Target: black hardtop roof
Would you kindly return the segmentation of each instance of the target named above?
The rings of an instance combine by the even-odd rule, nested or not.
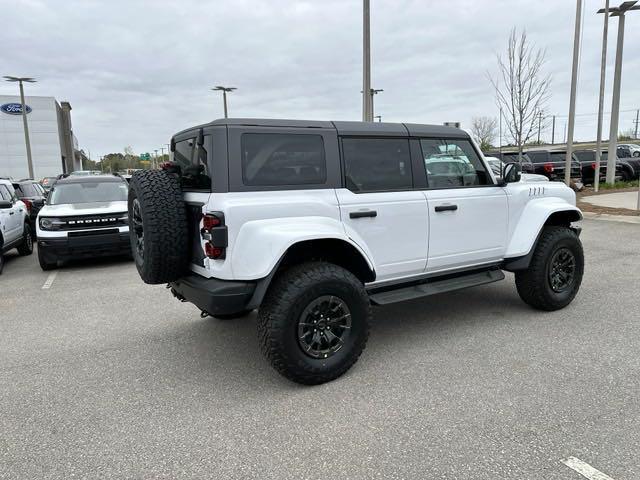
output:
[[[228,118],[226,119],[218,119],[206,124],[195,126],[176,133],[173,137],[189,132],[210,126],[250,126],[296,128],[316,128],[335,129],[339,135],[382,136],[441,136],[463,138],[470,137],[464,130],[448,126],[405,123],[375,122],[345,121],[326,121],[282,119]]]
[[[72,175],[59,179],[54,183],[59,184],[82,183],[97,183],[114,182],[112,183],[121,182],[127,182],[122,177],[115,175]]]

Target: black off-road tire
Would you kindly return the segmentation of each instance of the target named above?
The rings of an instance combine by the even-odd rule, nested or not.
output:
[[[44,252],[44,248],[40,246],[38,246],[38,258],[39,264],[42,270],[44,271],[48,271],[57,268],[57,262],[55,263],[48,263],[45,259]]]
[[[226,321],[228,320],[232,320],[244,317],[254,310],[243,310],[243,311],[235,313],[229,314],[211,314],[210,316],[218,320]]]
[[[369,333],[371,317],[371,306],[363,285],[351,272],[334,264],[322,262],[309,262],[292,267],[276,278],[268,290],[258,314],[258,332],[262,350],[274,368],[285,377],[295,382],[310,385],[325,383],[341,376],[355,363],[365,348]],[[351,322],[349,333],[340,349],[327,358],[313,358],[304,352],[299,342],[298,331],[300,318],[309,304],[324,296],[339,297],[349,309]]]
[[[178,179],[173,175],[162,170],[144,170],[135,172],[130,181],[128,200],[128,211],[132,254],[138,271],[145,284],[160,284],[174,281],[184,275],[188,268],[189,256],[188,226],[186,211]],[[143,241],[139,250],[138,246],[138,229],[142,226]],[[135,219],[134,208],[136,201],[139,207],[140,218]],[[139,219],[141,224],[135,224]]]
[[[580,287],[584,270],[584,257],[582,245],[576,233],[568,227],[556,226],[548,226],[543,228],[528,269],[514,273],[518,294],[525,303],[537,309],[548,311],[553,311],[564,308],[574,299]],[[573,255],[575,262],[573,281],[565,291],[557,292],[552,288],[549,273],[554,254],[562,249],[566,249]]]
[[[24,227],[23,239],[21,244],[17,248],[18,252],[21,256],[25,256],[33,254],[33,235],[29,224],[25,224]]]

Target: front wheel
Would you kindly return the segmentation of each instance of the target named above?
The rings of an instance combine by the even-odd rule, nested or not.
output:
[[[39,246],[38,249],[38,256],[39,264],[42,270],[45,271],[51,270],[57,267],[57,263],[51,263],[46,261],[45,250],[44,252],[44,247]]]
[[[21,245],[17,249],[19,254],[22,256],[31,255],[33,251],[33,236],[31,231],[31,227],[27,224],[25,224],[24,227],[23,239]]]
[[[567,227],[555,226],[546,226],[542,231],[528,269],[516,272],[515,277],[517,290],[522,300],[531,306],[541,310],[552,311],[564,308],[574,299],[580,287],[584,270],[584,258],[582,245],[576,233]]]
[[[311,385],[330,381],[344,374],[357,360],[365,348],[369,333],[371,314],[371,307],[363,285],[351,272],[334,264],[319,262],[310,262],[293,267],[277,277],[268,291],[258,315],[258,330],[262,351],[277,371],[294,382]]]

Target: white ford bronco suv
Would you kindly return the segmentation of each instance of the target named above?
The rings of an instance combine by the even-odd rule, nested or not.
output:
[[[355,363],[367,343],[372,305],[382,305],[503,280],[505,271],[514,272],[518,294],[528,305],[541,310],[559,310],[574,300],[583,276],[583,251],[579,238],[580,229],[571,225],[583,217],[575,205],[575,193],[563,184],[532,179],[522,182],[518,164],[507,164],[501,178],[494,175],[468,134],[452,127],[407,124],[284,120],[224,119],[180,132],[171,139],[172,161],[159,170],[136,171],[131,180],[128,201],[131,243],[139,275],[149,284],[167,283],[175,298],[195,304],[206,315],[229,320],[258,308],[258,331],[262,350],[275,369],[291,380],[306,384],[319,384],[339,377]]]

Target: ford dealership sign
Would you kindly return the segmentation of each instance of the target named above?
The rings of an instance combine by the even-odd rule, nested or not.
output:
[[[0,111],[7,114],[16,115],[22,115],[22,105],[19,103],[8,103],[6,104],[0,105]],[[31,106],[25,105],[27,114],[32,111]]]

